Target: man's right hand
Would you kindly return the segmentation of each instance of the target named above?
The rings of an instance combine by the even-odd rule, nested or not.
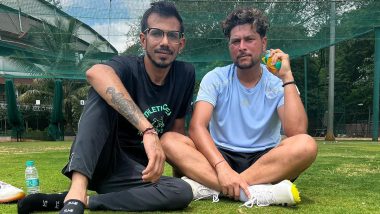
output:
[[[240,192],[240,188],[244,191],[248,198],[250,198],[250,194],[248,188],[248,183],[236,172],[230,167],[226,161],[224,161],[217,165],[215,169],[217,173],[219,183],[221,186],[223,195],[227,196],[236,200],[239,200]]]
[[[142,179],[146,182],[154,182],[158,181],[162,174],[164,170],[165,159],[166,159],[165,155],[161,146],[161,144],[157,135],[155,134],[144,134],[143,137],[144,148],[148,158],[148,164],[146,168],[142,171]]]

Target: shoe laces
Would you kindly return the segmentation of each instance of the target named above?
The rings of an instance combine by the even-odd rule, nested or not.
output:
[[[267,189],[257,187],[255,188],[254,188],[251,194],[251,198],[242,205],[239,207],[244,206],[252,209],[253,205],[262,206],[268,206],[274,203],[274,197],[273,192]]]
[[[199,196],[200,197],[196,197],[198,198],[193,201],[195,201],[200,200],[204,198],[207,198],[211,196],[213,197],[213,203],[215,203],[219,201],[218,193],[217,192],[210,189],[202,185],[200,185],[197,189],[196,191]]]

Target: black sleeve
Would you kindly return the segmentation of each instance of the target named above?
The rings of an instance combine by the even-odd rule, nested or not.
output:
[[[138,60],[134,57],[120,56],[116,56],[104,63],[103,64],[107,65],[113,68],[123,83],[127,82],[128,74],[129,76],[132,72],[136,71],[137,61]]]
[[[195,70],[192,64],[186,63],[184,68],[187,72],[188,74],[185,79],[185,84],[183,85],[187,86],[183,89],[185,89],[184,98],[180,108],[179,114],[178,114],[176,119],[185,117],[185,116],[191,109],[191,103],[193,99],[193,96],[195,84]]]

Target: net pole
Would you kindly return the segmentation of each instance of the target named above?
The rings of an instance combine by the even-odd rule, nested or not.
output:
[[[308,85],[307,81],[308,77],[307,75],[308,65],[308,55],[306,55],[303,57],[304,61],[304,94],[305,110],[307,114],[308,110],[308,98],[307,94],[308,90]]]
[[[375,30],[375,66],[374,77],[373,98],[373,126],[372,141],[378,141],[378,137],[379,133],[378,134],[379,124],[379,89],[380,69],[380,27],[376,27]]]
[[[19,26],[20,30],[20,34],[24,33],[22,26],[21,13],[21,9],[20,5],[19,0],[17,0],[18,8],[19,9],[18,12]]]
[[[108,42],[110,42],[110,32],[111,18],[111,14],[112,0],[109,1],[108,17],[108,33],[107,31]]]
[[[333,141],[335,140],[334,131],[334,87],[335,65],[335,45],[334,47],[335,39],[335,16],[336,10],[335,5],[335,1],[331,1],[331,5],[330,28],[330,38],[329,59],[329,69],[328,102],[328,116],[327,133],[325,137],[325,140],[329,141]]]

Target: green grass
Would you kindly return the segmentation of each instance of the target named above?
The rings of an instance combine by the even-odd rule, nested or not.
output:
[[[294,208],[277,207],[243,208],[238,206],[242,203],[223,199],[218,203],[213,203],[209,200],[205,200],[193,202],[182,212],[187,213],[307,213],[380,213],[380,144],[366,141],[342,141],[334,143],[319,141],[319,153],[316,162],[305,172],[295,182],[301,193],[302,203]],[[66,191],[70,181],[59,172],[67,161],[71,142],[14,142],[12,143],[0,143],[0,180],[24,189],[24,172],[26,160],[35,160],[40,179],[41,191],[48,193]],[[16,213],[16,204],[0,204],[0,213]],[[166,175],[171,175],[171,169],[168,165],[165,170]],[[114,213],[112,212],[95,212],[99,213]]]

